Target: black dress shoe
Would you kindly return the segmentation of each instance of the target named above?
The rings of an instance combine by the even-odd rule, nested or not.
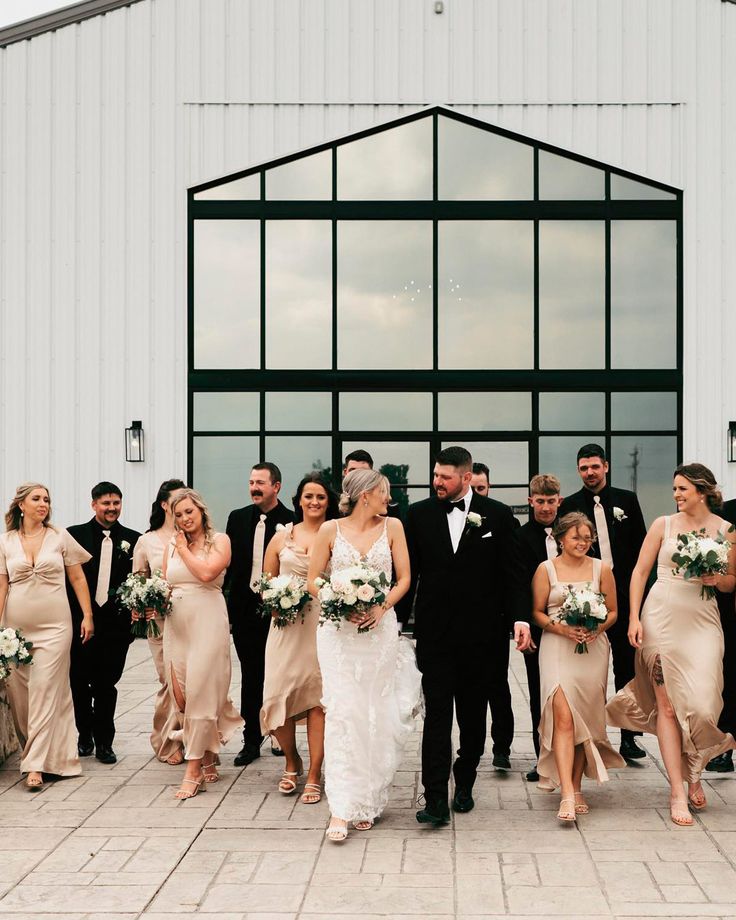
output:
[[[509,771],[511,768],[510,759],[508,755],[504,754],[498,754],[494,753],[492,760],[492,764],[495,769],[499,771]]]
[[[453,798],[452,805],[453,811],[460,813],[466,813],[470,811],[474,808],[474,800],[472,796],[472,789],[465,787],[457,787]]]
[[[448,824],[450,819],[449,810],[447,801],[436,800],[431,802],[427,802],[424,808],[416,813],[416,820],[422,824],[430,824],[437,828]]]
[[[81,735],[78,740],[78,750],[79,756],[84,757],[90,756],[94,753],[95,747],[93,739],[82,738]]]
[[[533,783],[539,781],[539,776],[536,765],[530,770],[530,771],[526,773],[526,780]]]
[[[705,768],[707,771],[721,773],[727,773],[734,772],[734,766],[731,750],[716,757],[709,761]]]
[[[117,758],[111,746],[97,745],[95,755],[97,760],[104,764],[113,764],[117,762]]]
[[[234,762],[234,766],[246,766],[248,765],[260,757],[260,746],[252,743],[246,743],[235,757]]]
[[[646,757],[646,751],[638,745],[633,737],[626,737],[622,738],[619,750],[622,757],[627,760],[632,760],[641,759]]]

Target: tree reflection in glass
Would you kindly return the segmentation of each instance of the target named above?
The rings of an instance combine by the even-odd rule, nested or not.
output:
[[[634,436],[614,436],[611,441],[610,480],[612,485],[637,492],[647,526],[659,515],[674,513],[676,509],[672,497],[672,476],[677,463],[677,442],[675,437],[638,435]]]
[[[228,515],[234,509],[248,502],[248,477],[253,464],[258,461],[259,446],[257,437],[221,437],[193,437],[193,486],[202,493],[212,516],[213,524],[217,530],[224,531]]]

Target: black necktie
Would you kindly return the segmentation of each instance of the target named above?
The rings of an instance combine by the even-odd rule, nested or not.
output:
[[[462,511],[466,510],[465,509],[465,503],[464,499],[462,499],[454,502],[450,501],[445,501],[444,504],[446,512],[449,514],[456,508]]]

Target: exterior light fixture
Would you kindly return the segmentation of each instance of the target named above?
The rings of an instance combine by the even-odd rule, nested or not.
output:
[[[730,421],[728,430],[727,453],[728,462],[736,462],[736,421]]]
[[[144,433],[141,420],[135,420],[131,422],[131,426],[125,429],[125,459],[129,462],[144,462]]]

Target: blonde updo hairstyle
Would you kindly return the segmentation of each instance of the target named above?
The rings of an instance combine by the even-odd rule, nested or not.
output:
[[[680,464],[674,472],[673,477],[680,475],[691,483],[703,497],[710,511],[715,512],[719,511],[723,505],[723,496],[719,489],[714,475],[711,470],[701,463]]]
[[[213,527],[208,509],[200,493],[190,487],[179,489],[172,493],[169,499],[169,505],[172,515],[174,515],[176,507],[183,500],[188,499],[200,510],[202,517],[202,526],[204,534],[204,547],[207,552],[214,544],[215,532]]]
[[[346,475],[343,481],[343,490],[340,498],[339,507],[340,513],[346,516],[353,511],[363,493],[372,491],[377,488],[382,486],[388,495],[390,491],[390,485],[388,479],[381,473],[372,469],[355,469]]]
[[[20,530],[20,524],[23,516],[20,507],[21,503],[36,489],[41,489],[45,490],[49,498],[49,510],[47,516],[43,522],[43,526],[51,526],[51,505],[50,492],[46,486],[37,482],[25,482],[18,486],[5,517],[6,531],[15,531]]]
[[[597,540],[597,533],[593,524],[584,512],[575,511],[567,514],[557,521],[552,530],[552,535],[557,543],[558,547],[561,551],[561,542],[565,535],[572,530],[587,527],[594,542]]]

